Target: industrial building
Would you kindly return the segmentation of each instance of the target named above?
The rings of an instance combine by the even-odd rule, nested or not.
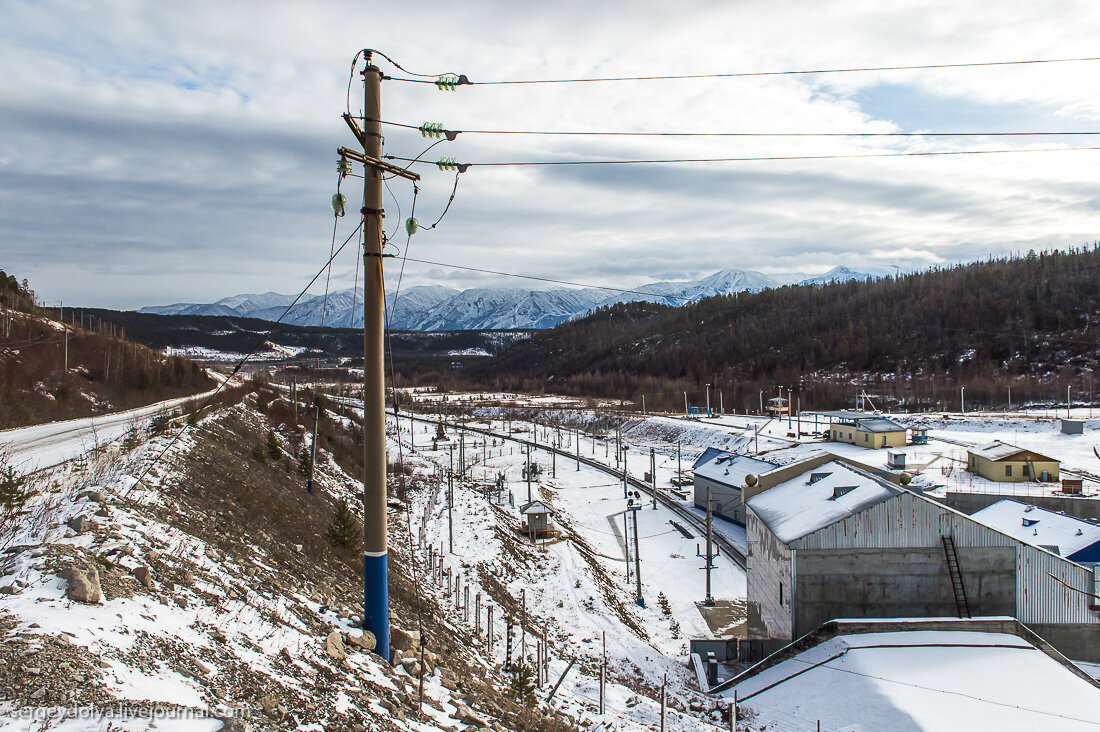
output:
[[[747,499],[747,578],[749,639],[791,641],[831,619],[1012,616],[1063,652],[1078,660],[1100,662],[1100,611],[1093,596],[1100,591],[1100,578],[1094,570],[1018,539],[846,462],[835,460],[785,466],[787,480]]]
[[[1026,481],[1058,482],[1060,464],[1058,460],[1035,452],[999,441],[994,441],[985,445],[968,451],[968,470],[989,480],[999,482],[1022,482]]]
[[[907,442],[906,428],[893,420],[876,415],[860,412],[837,411],[822,413],[829,421],[828,436],[831,441],[851,444],[871,449],[906,446]]]
[[[972,514],[972,518],[1027,543],[1041,547],[1077,563],[1100,563],[1100,524],[1012,499],[1003,499]]]
[[[708,448],[693,464],[694,484],[694,505],[706,511],[709,489],[712,511],[716,515],[742,525],[745,521],[745,511],[743,493],[746,477],[751,474],[758,475],[775,469],[778,464],[713,448]]]

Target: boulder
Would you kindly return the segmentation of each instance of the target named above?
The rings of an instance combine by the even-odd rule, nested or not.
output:
[[[180,583],[186,586],[191,586],[194,584],[195,580],[194,574],[189,570],[185,571],[180,579]]]
[[[406,631],[391,625],[390,634],[391,647],[403,651],[415,651],[419,649],[420,639],[418,631]]]
[[[342,660],[346,658],[346,652],[341,634],[334,630],[326,637],[324,647],[329,656],[336,660]]]
[[[83,533],[91,530],[95,528],[96,523],[86,515],[81,515],[71,519],[68,523],[68,526],[78,533]]]
[[[347,643],[366,651],[373,651],[376,647],[376,637],[369,631],[364,631],[361,633],[348,633],[345,639]]]
[[[74,564],[69,566],[61,575],[68,580],[67,596],[71,599],[80,602],[99,604],[102,599],[98,570],[94,565],[88,566],[79,566]]]
[[[101,503],[106,500],[106,496],[104,492],[99,490],[89,490],[82,492],[79,496],[79,498],[86,498],[97,503]]]
[[[134,568],[133,573],[135,577],[145,588],[150,589],[154,586],[150,569],[147,566],[141,565]]]

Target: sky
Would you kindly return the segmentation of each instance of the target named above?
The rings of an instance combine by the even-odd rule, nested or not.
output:
[[[361,48],[375,48],[415,74],[463,73],[473,81],[774,71],[1096,57],[1100,4],[1093,1],[920,2],[855,0],[710,2],[353,2],[67,2],[0,0],[0,268],[28,281],[44,302],[128,309],[177,302],[208,302],[239,293],[298,293],[323,266],[332,245],[337,148],[355,144],[340,114],[361,109],[361,85],[347,93],[351,60]],[[597,285],[632,287],[663,280],[695,279],[725,268],[814,275],[841,264],[862,271],[914,270],[1027,251],[1077,246],[1100,239],[1100,150],[987,155],[640,165],[471,167],[459,176],[454,203],[438,227],[411,237],[408,257]],[[442,122],[447,129],[690,132],[1100,132],[1100,61],[1021,66],[611,83],[462,86],[453,92],[395,80],[383,82],[383,119],[403,123]],[[1015,137],[709,138],[485,135],[466,132],[426,153],[426,161],[452,156],[461,162],[749,157],[1100,146],[1100,136]],[[529,281],[408,261],[402,285],[531,287]],[[456,173],[420,164],[415,218],[428,225],[444,210]],[[386,194],[386,226],[396,255],[407,249],[403,225],[414,199],[412,184],[395,178]],[[414,131],[385,127],[385,154],[414,158],[431,143]],[[333,264],[331,288],[348,288],[358,276],[353,241]],[[347,177],[341,185],[351,202],[361,197],[361,180]],[[340,242],[355,229],[352,215],[335,222]],[[405,76],[384,59],[374,56],[384,73]],[[386,259],[391,285],[402,260]]]

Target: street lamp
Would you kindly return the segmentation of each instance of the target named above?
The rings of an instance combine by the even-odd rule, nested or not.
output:
[[[711,415],[709,391],[710,387],[710,383],[706,383],[706,407],[708,419]]]

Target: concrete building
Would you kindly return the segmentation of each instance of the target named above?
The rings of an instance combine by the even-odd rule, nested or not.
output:
[[[731,453],[714,448],[708,448],[693,464],[694,506],[706,511],[707,492],[709,488],[713,514],[742,525],[746,522],[743,493],[746,476],[750,474],[759,475],[775,469],[777,464],[743,455]]]
[[[1032,451],[998,441],[994,441],[980,447],[968,451],[968,470],[989,480],[1000,482],[1028,482],[1033,481],[1048,482],[1058,482],[1060,461]]]
[[[791,641],[831,619],[1002,616],[1014,617],[1066,654],[1078,660],[1100,662],[1100,613],[1091,594],[1100,593],[1100,576],[1094,570],[1018,539],[852,465],[837,460],[806,466],[785,466],[789,479],[747,499],[747,581],[749,638]]]
[[[907,442],[906,428],[894,421],[884,417],[858,412],[838,411],[824,414],[829,420],[828,436],[831,441],[851,444],[871,449],[905,446]]]
[[[1043,548],[1077,563],[1100,563],[1100,524],[1012,499],[1003,499],[971,515],[972,518],[1027,543]]]

